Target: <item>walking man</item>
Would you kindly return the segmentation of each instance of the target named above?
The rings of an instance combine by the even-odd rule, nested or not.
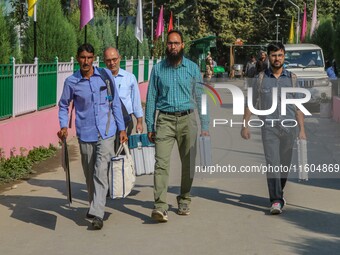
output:
[[[275,111],[271,114],[258,117],[265,123],[262,127],[262,139],[265,157],[267,166],[274,167],[289,168],[292,157],[292,151],[296,137],[296,123],[299,128],[298,135],[298,139],[306,139],[304,124],[304,115],[294,104],[286,104],[286,116],[281,113],[281,89],[287,87],[293,87],[297,86],[296,81],[296,76],[283,67],[285,56],[285,49],[283,44],[279,42],[274,44],[270,44],[267,49],[270,64],[269,68],[265,70],[257,76],[257,81],[252,83],[253,87],[253,102],[259,102],[259,109],[264,110],[270,109],[272,105],[273,95],[273,88],[277,88],[277,106]],[[283,190],[286,184],[288,175],[288,171],[273,172],[267,171],[267,183],[269,192],[269,196],[271,204],[270,214],[280,214],[285,204],[283,194]],[[250,132],[247,125],[241,129],[241,136],[245,139],[250,139]],[[251,112],[247,106],[243,117],[246,125],[251,117]],[[291,99],[300,97],[302,93],[287,93],[287,98]],[[284,126],[281,124],[284,120]]]
[[[66,138],[68,134],[67,129],[69,119],[68,112],[70,103],[72,100],[75,109],[76,121],[76,131],[79,143],[81,156],[82,165],[86,181],[90,206],[87,217],[93,219],[92,224],[95,230],[103,228],[103,219],[106,200],[106,196],[108,189],[108,163],[114,151],[114,136],[117,130],[120,131],[120,143],[127,141],[127,137],[120,103],[117,89],[114,87],[114,91],[112,91],[112,101],[108,93],[108,89],[107,85],[102,78],[98,69],[93,66],[94,54],[94,49],[92,45],[88,44],[83,44],[78,48],[77,55],[77,60],[81,69],[76,72],[65,80],[63,91],[59,103],[59,119],[61,130],[57,133],[60,139]],[[110,70],[105,70],[112,79],[113,79]]]
[[[133,74],[126,71],[120,68],[121,57],[118,50],[112,47],[107,47],[104,52],[104,61],[108,69],[110,69],[114,78],[115,83],[118,89],[118,94],[127,110],[128,113],[135,116],[137,120],[136,128],[136,132],[143,133],[143,110],[142,108],[140,94],[136,78]],[[133,128],[133,121],[130,121],[127,127],[127,136],[131,135]],[[116,140],[115,147],[115,152],[118,148],[120,143],[118,138]]]
[[[147,94],[146,115],[146,121],[149,140],[155,143],[155,154],[154,195],[155,202],[151,217],[157,221],[162,222],[168,222],[168,213],[167,194],[171,153],[175,140],[177,143],[182,165],[180,194],[177,196],[178,210],[179,215],[190,215],[190,194],[193,178],[193,168],[195,163],[197,132],[197,125],[194,110],[197,109],[200,116],[201,128],[201,135],[207,136],[209,127],[209,119],[208,115],[201,115],[201,109],[202,79],[198,66],[194,63],[183,56],[184,45],[182,33],[179,31],[173,30],[168,33],[166,52],[167,58],[154,66],[152,71]],[[156,122],[156,109],[159,113]]]

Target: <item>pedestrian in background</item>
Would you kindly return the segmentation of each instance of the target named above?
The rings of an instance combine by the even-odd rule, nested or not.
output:
[[[119,96],[127,110],[128,114],[134,115],[137,120],[136,129],[137,133],[143,133],[143,111],[141,103],[140,93],[137,81],[134,75],[120,68],[121,57],[118,50],[112,47],[109,47],[104,50],[104,61],[107,67],[111,72],[113,76],[115,84],[118,89]],[[133,128],[133,121],[130,121],[127,127],[127,135],[130,136],[132,132]],[[115,151],[117,151],[120,145],[120,141],[116,136],[115,145]]]
[[[256,63],[256,70],[257,74],[268,69],[269,65],[269,62],[268,57],[266,52],[261,50],[259,53],[258,59]]]
[[[251,82],[254,77],[257,73],[256,66],[256,59],[255,55],[251,55],[250,58],[250,59],[247,63],[245,69],[245,86],[243,87],[247,88],[250,83],[251,85]]]
[[[63,91],[59,103],[59,120],[61,130],[57,133],[60,139],[67,138],[68,133],[67,129],[69,120],[68,116],[69,106],[72,100],[75,110],[75,115],[76,131],[80,148],[82,167],[85,176],[90,206],[87,217],[93,219],[92,224],[95,230],[103,228],[103,220],[106,201],[106,197],[108,190],[108,164],[114,152],[114,137],[118,129],[121,143],[127,141],[127,137],[118,92],[115,86],[111,105],[108,95],[107,85],[102,78],[98,68],[93,66],[94,54],[94,49],[92,45],[88,44],[82,44],[77,51],[77,60],[81,68],[65,80]],[[109,76],[113,79],[111,72],[109,70],[105,70]]]
[[[195,162],[197,134],[197,125],[194,111],[198,108],[201,124],[201,135],[205,136],[209,135],[209,115],[201,115],[201,96],[203,89],[201,84],[202,78],[198,66],[194,63],[183,56],[184,45],[182,33],[179,31],[173,30],[168,33],[167,41],[166,54],[167,58],[154,66],[151,75],[147,94],[146,115],[146,121],[149,140],[155,143],[155,157],[156,161],[155,165],[154,182],[154,209],[150,217],[159,222],[168,222],[168,212],[167,195],[170,166],[170,159],[173,146],[175,141],[177,142],[180,157],[182,165],[180,194],[177,196],[178,210],[179,215],[190,215],[190,192],[192,184],[194,171],[193,170]],[[158,116],[156,121],[156,110],[160,110]]]
[[[207,56],[205,60],[206,64],[206,68],[205,77],[206,78],[208,82],[210,82],[212,77],[214,73],[214,69],[213,60],[211,56],[211,52],[208,52]]]

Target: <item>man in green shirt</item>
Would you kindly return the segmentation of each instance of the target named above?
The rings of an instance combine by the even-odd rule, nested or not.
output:
[[[155,143],[155,153],[154,194],[155,202],[151,217],[160,222],[167,222],[168,220],[166,196],[167,194],[171,152],[175,141],[177,142],[182,165],[180,194],[177,198],[179,215],[190,215],[190,210],[189,206],[191,201],[190,194],[193,178],[193,170],[195,163],[197,132],[197,125],[194,111],[196,108],[200,117],[201,127],[201,136],[209,136],[209,115],[201,115],[201,97],[203,90],[201,74],[197,65],[183,56],[184,46],[182,32],[173,30],[168,33],[166,53],[167,58],[154,66],[150,78],[147,96],[146,113],[146,121],[149,140]],[[159,113],[156,121],[156,109]]]

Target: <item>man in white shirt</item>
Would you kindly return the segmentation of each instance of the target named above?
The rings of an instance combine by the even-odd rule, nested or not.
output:
[[[129,114],[135,116],[137,120],[136,131],[142,133],[143,131],[143,123],[142,125],[143,117],[143,111],[141,103],[140,94],[137,81],[134,75],[120,68],[121,57],[118,50],[112,47],[109,47],[104,50],[104,61],[108,69],[110,69],[114,78],[115,84],[118,90],[119,96],[121,99]],[[127,127],[127,136],[131,135],[133,127],[133,121],[131,121]],[[115,145],[115,150],[117,151],[119,144],[118,140]]]

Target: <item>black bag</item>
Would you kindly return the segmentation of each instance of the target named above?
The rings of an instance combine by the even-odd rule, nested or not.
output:
[[[107,86],[108,96],[111,104],[114,97],[114,82],[107,73],[104,68],[98,68],[99,74],[100,72],[101,77]],[[128,114],[127,110],[121,99],[119,97],[119,99],[121,103],[121,107],[125,125],[127,127],[130,121],[132,120],[130,114]]]

